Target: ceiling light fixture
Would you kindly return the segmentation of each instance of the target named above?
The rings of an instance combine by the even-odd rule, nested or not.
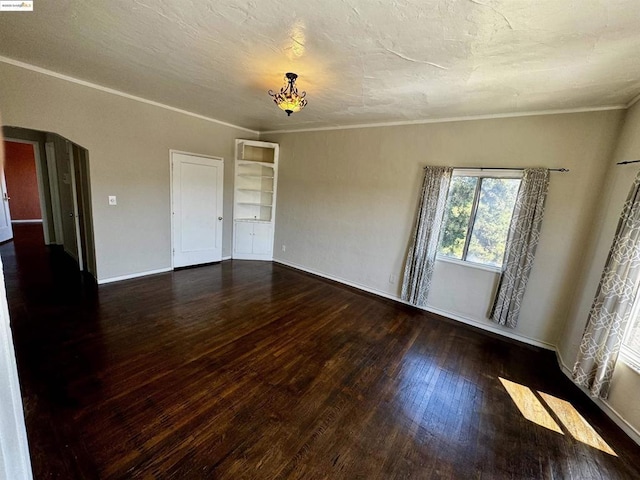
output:
[[[306,92],[298,93],[295,83],[298,75],[290,72],[285,74],[286,84],[282,87],[278,93],[271,90],[268,91],[269,95],[273,97],[274,102],[278,107],[286,112],[288,116],[295,112],[299,111],[307,105]]]

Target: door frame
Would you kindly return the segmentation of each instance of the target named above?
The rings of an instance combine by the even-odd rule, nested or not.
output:
[[[73,211],[73,215],[75,227],[77,251],[78,256],[77,260],[80,272],[84,271],[83,251],[80,227],[78,196],[75,171],[75,162],[76,162],[73,150],[73,143],[69,142],[69,150],[68,154],[70,171],[70,178],[72,197]]]
[[[50,188],[51,205],[55,239],[52,243],[59,245],[64,245],[64,230],[62,226],[62,217],[60,197],[56,161],[55,142],[51,141],[47,141],[45,144],[45,150]]]
[[[7,137],[9,138],[4,138],[4,141],[31,145],[33,149],[38,189],[38,194],[41,211],[43,234],[44,232],[44,241],[46,245],[52,244],[49,233],[49,224],[47,216],[47,206],[45,194],[45,190],[41,160],[40,151],[40,142],[36,141],[18,139]]]
[[[170,247],[171,269],[175,270],[174,261],[174,229],[175,227],[173,205],[174,207],[174,195],[173,182],[174,178],[173,165],[173,155],[178,154],[194,156],[204,158],[221,161],[223,165],[223,189],[222,193],[223,203],[222,207],[224,211],[224,158],[220,157],[185,151],[174,149],[169,149],[169,163],[170,177],[169,181],[170,187],[170,207],[169,211],[170,219]],[[224,219],[223,217],[222,226],[222,242],[224,245]],[[221,244],[221,249],[224,247]]]
[[[9,202],[10,198],[8,194],[6,183],[6,176],[3,169],[0,173],[0,210],[1,208],[4,216],[3,221],[6,221],[7,225],[6,227],[0,225],[0,230],[7,230],[7,232],[4,231],[0,232],[0,244],[14,240],[13,227]]]
[[[97,278],[95,258],[95,241],[93,223],[93,212],[91,198],[91,188],[89,158],[89,154],[88,150],[78,144],[72,143],[72,147],[76,153],[74,156],[74,169],[76,192],[76,199],[78,203],[78,212],[79,216],[78,220],[79,232],[82,249],[84,271]]]

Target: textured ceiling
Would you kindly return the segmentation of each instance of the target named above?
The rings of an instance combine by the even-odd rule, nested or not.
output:
[[[34,12],[0,12],[0,55],[226,122],[260,131],[385,122],[396,122],[488,114],[593,107],[625,104],[640,92],[640,2],[636,0],[287,0],[255,1],[138,0],[36,0]],[[266,90],[281,88],[285,71],[299,73],[298,88],[307,91],[308,107],[289,118],[273,104]]]

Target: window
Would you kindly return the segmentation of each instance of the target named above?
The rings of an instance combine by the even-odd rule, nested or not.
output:
[[[638,315],[638,300],[636,300],[636,304],[634,307],[635,312],[632,317],[622,345],[621,352],[624,361],[634,369],[640,372],[640,318]]]
[[[454,172],[450,185],[438,250],[439,256],[500,268],[502,265],[508,232],[515,202],[520,183],[521,172],[505,172],[500,177],[493,173],[489,176],[479,172],[460,172]]]

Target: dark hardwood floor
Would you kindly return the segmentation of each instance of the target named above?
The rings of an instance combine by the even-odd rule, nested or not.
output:
[[[1,246],[35,479],[509,479],[640,479],[640,449],[559,371],[554,353],[504,340],[442,318],[271,263],[235,261],[95,287],[74,270],[64,254],[44,248],[37,226],[16,227],[16,241]],[[574,438],[572,422],[553,410],[540,393],[570,402],[613,450],[614,456]],[[524,418],[500,379],[513,382],[527,414],[544,413],[560,427],[557,432]]]

